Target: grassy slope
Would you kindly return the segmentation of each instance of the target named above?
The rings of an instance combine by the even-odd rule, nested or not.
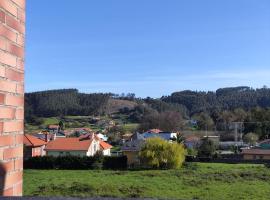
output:
[[[218,164],[200,164],[188,166],[180,170],[167,170],[162,171],[158,170],[140,171],[71,171],[25,170],[24,177],[24,195],[61,196],[103,196],[126,197],[150,197],[180,199],[217,199],[221,200],[234,199],[258,199],[263,200],[269,199],[270,193],[270,170],[261,165],[240,165]]]

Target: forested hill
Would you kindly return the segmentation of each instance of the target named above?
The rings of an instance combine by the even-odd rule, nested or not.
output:
[[[164,96],[159,99],[147,98],[144,99],[136,98],[134,94],[122,95],[121,96],[108,93],[97,93],[87,94],[81,93],[76,89],[68,89],[54,90],[30,93],[26,93],[25,98],[25,110],[26,120],[34,116],[43,117],[73,115],[101,115],[110,113],[110,110],[118,110],[122,112],[136,111],[138,113],[145,113],[145,109],[158,112],[173,111],[181,112],[184,116],[188,117],[201,112],[211,113],[214,111],[233,110],[237,108],[248,110],[254,107],[261,107],[263,108],[270,107],[270,89],[265,87],[260,89],[254,89],[247,87],[235,87],[233,88],[225,88],[219,89],[215,92],[182,91],[173,93],[168,96]]]
[[[45,91],[30,93],[25,93],[25,114],[27,119],[33,116],[44,117],[58,116],[73,115],[95,115],[104,114],[106,106],[111,95],[112,94],[107,94],[95,93],[89,94],[79,93],[77,89],[62,89],[60,90],[53,90]]]
[[[175,103],[180,104],[185,106],[189,112],[189,115],[192,115],[196,113],[203,112],[211,112],[217,110],[217,111],[228,110],[233,110],[239,108],[246,110],[248,110],[252,108],[257,107],[265,108],[270,107],[270,89],[265,87],[260,89],[253,89],[249,87],[234,87],[230,88],[223,88],[219,89],[215,92],[210,92],[184,91],[172,93],[170,96],[165,96],[161,98],[161,100],[170,103]]]

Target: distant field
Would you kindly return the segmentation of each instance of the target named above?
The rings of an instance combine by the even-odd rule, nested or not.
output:
[[[160,170],[138,171],[91,171],[37,170],[24,170],[24,195],[29,196],[37,195],[38,196],[67,196],[88,197],[92,196],[129,197],[147,197],[192,200],[190,199],[207,200],[238,200],[242,199],[253,200],[269,200],[270,192],[270,169],[266,168],[262,165],[239,164],[235,165],[225,164],[209,164],[195,163],[182,168],[181,170]]]
[[[127,132],[134,132],[134,130],[136,130],[138,128],[139,124],[135,123],[127,123],[129,124],[124,124],[123,127],[124,131]]]

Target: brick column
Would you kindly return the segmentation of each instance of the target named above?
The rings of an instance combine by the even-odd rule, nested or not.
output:
[[[23,153],[23,133],[24,125],[23,127],[24,111],[24,53],[25,19],[25,0],[0,0],[0,196],[21,196],[22,194]]]

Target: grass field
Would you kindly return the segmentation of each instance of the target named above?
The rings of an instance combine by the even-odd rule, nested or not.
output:
[[[243,199],[252,200],[268,200],[270,196],[270,170],[262,165],[258,165],[240,164],[236,165],[224,164],[208,164],[190,164],[180,170],[160,170],[138,171],[85,171],[43,170],[25,170],[24,175],[24,195],[29,196],[37,195],[40,196],[70,196],[83,197],[94,196],[127,197],[148,197],[172,199],[199,199],[210,200],[214,199],[221,200]]]

